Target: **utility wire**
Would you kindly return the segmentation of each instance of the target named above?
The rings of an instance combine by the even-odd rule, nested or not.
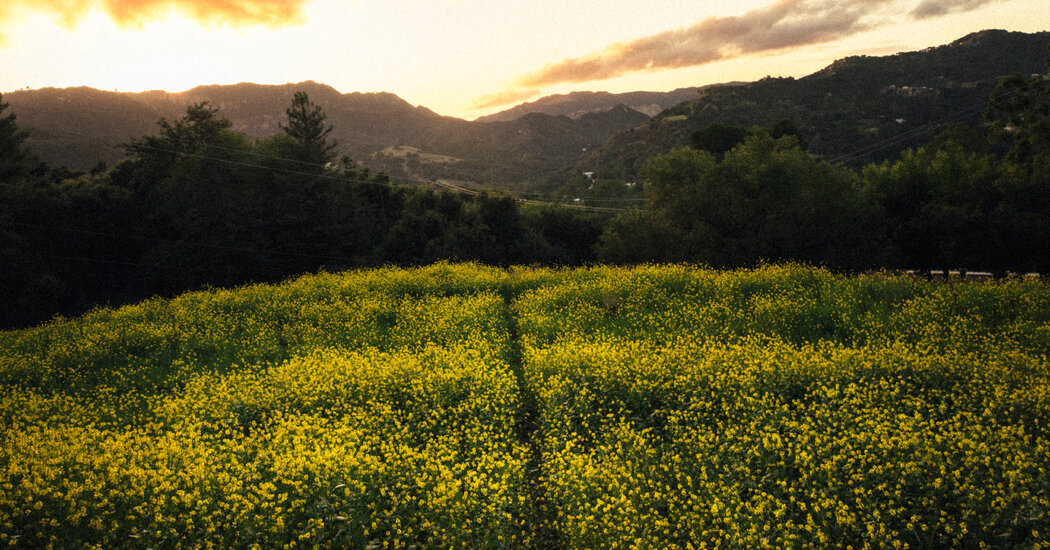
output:
[[[230,164],[250,168],[256,168],[276,172],[306,176],[313,178],[318,178],[352,183],[373,184],[379,182],[349,178],[341,175],[324,172],[309,172],[259,164],[223,158],[159,147],[141,144],[137,144],[135,147],[182,156]],[[305,164],[326,168],[322,165],[307,163]],[[276,159],[276,157],[266,157]]]
[[[861,157],[867,154],[887,149],[899,143],[920,135],[931,133],[953,122],[964,119],[974,112],[983,110],[985,106],[981,106],[962,111],[958,111],[935,121],[929,122],[912,129],[861,148],[841,155],[828,161],[832,164],[844,163]]]
[[[257,152],[231,148],[213,144],[206,144],[205,148],[231,152],[281,162],[292,163],[320,169],[314,172],[261,164],[160,147],[139,142],[133,142],[114,148],[125,149],[142,149],[234,165],[243,167],[350,183],[375,184],[379,182],[351,178],[328,172],[329,166],[295,159],[284,158]],[[965,107],[938,119],[828,160],[829,164],[839,164],[851,161],[870,153],[887,149],[899,143],[920,135],[930,132],[971,115],[987,107],[987,101]],[[557,202],[552,197],[534,193],[513,197],[519,202],[585,210],[608,212],[620,212],[632,209],[625,208],[595,207]],[[476,196],[481,192],[438,180],[430,180],[432,184],[460,193]],[[645,202],[646,199],[583,199],[589,202]],[[60,132],[75,135],[101,137],[97,134],[57,130]],[[1007,100],[1021,90],[1012,90],[1002,97]],[[547,199],[528,198],[528,196]],[[30,107],[19,107],[35,110]],[[173,140],[177,143],[184,140]]]
[[[245,155],[281,162],[286,162],[321,169],[317,172],[312,172],[225,158],[152,145],[141,142],[131,142],[121,145],[113,145],[115,149],[129,150],[140,149],[205,160],[230,164],[247,168],[254,168],[289,174],[360,184],[376,184],[380,182],[352,178],[328,172],[329,166],[295,159],[290,159],[262,153],[212,144],[204,144],[205,148]],[[616,209],[612,208],[560,203],[548,196],[546,201],[525,198],[511,195],[519,202],[526,202],[582,210],[589,210],[603,212],[616,212],[630,210],[629,208]],[[481,195],[479,191],[437,180],[431,180],[431,183],[453,191],[474,196]],[[644,202],[646,199],[583,199],[589,202],[614,202],[631,201]],[[53,130],[51,131],[74,135],[101,138],[100,134],[62,130]],[[176,143],[198,144],[187,140],[165,138]],[[19,107],[31,110],[38,110],[31,107]]]
[[[831,165],[850,161],[869,153],[886,149],[896,144],[918,135],[933,131],[940,127],[946,126],[952,122],[966,118],[976,112],[987,109],[988,100],[964,107],[936,120],[928,122],[912,129],[887,138],[845,154],[840,155],[828,161]],[[1014,88],[1003,95],[1001,99],[1010,99],[1021,91]]]
[[[76,228],[69,228],[0,220],[0,225],[12,226],[97,236],[101,236],[183,246],[259,254],[267,254],[281,256],[354,263],[352,259],[344,257],[323,255],[289,251],[284,251],[204,243],[200,242],[188,242],[184,240],[178,240],[116,233]]]

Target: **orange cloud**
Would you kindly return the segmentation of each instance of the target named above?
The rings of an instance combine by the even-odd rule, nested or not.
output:
[[[516,89],[512,90],[507,90],[499,93],[482,96],[474,101],[471,107],[472,110],[478,110],[526,101],[540,95],[540,90],[536,89]]]
[[[7,0],[0,9],[0,18],[9,21],[15,16],[31,13],[40,13],[50,15],[66,26],[74,26],[90,12],[97,11],[107,14],[113,21],[122,26],[139,26],[150,21],[164,19],[174,12],[203,24],[227,25],[240,27],[257,25],[280,26],[302,22],[302,9],[307,0]]]
[[[805,0],[779,0],[771,5],[750,11],[740,16],[706,18],[687,28],[668,31],[628,42],[618,43],[596,53],[547,65],[538,71],[521,76],[516,83],[523,87],[540,87],[563,83],[583,82],[613,78],[635,71],[669,69],[700,65],[749,54],[829,42],[870,28],[862,19],[885,3],[871,0],[856,0],[841,2]]]
[[[972,11],[998,0],[923,0],[910,14],[916,19],[926,19],[956,13]]]

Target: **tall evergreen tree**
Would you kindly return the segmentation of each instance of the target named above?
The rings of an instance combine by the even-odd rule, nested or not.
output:
[[[335,159],[336,142],[327,138],[334,126],[325,124],[326,117],[321,108],[310,100],[306,92],[295,92],[291,106],[286,110],[288,124],[279,126],[291,140],[289,153],[293,159],[303,164],[297,169],[320,172]]]
[[[172,176],[180,164],[194,164],[227,155],[232,123],[207,101],[189,105],[185,116],[172,122],[162,118],[157,122],[160,128],[159,135],[147,135],[124,145],[125,150],[134,161],[118,166],[113,180],[121,185],[128,185],[136,188],[155,187],[159,180]]]
[[[15,114],[11,113],[0,117],[0,183],[10,182],[29,174],[36,163],[32,155],[24,149],[23,143],[29,135],[17,127]],[[0,94],[0,116],[9,105],[3,102]]]

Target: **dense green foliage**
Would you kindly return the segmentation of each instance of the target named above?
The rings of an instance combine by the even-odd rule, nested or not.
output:
[[[35,166],[34,159],[24,146],[24,142],[28,135],[16,125],[16,117],[12,114],[3,114],[9,105],[3,102],[2,94],[0,97],[0,182],[13,180],[26,177]]]
[[[601,256],[612,261],[679,261],[700,259],[716,267],[752,265],[762,260],[791,260],[825,264],[843,269],[856,269],[879,264],[877,255],[885,248],[874,220],[874,209],[861,198],[859,180],[851,171],[815,160],[806,154],[792,137],[775,138],[761,131],[718,159],[704,151],[681,149],[651,159],[643,174],[650,212],[644,217],[620,216],[603,237]],[[642,248],[632,243],[629,235],[657,231],[665,235],[644,238]]]
[[[648,159],[641,173],[648,211],[623,213],[610,223],[598,246],[600,260],[623,263],[651,261],[702,261],[717,267],[748,266],[760,261],[800,261],[848,270],[883,267],[925,270],[984,269],[996,272],[1050,272],[1050,250],[1044,239],[1050,227],[1050,133],[1050,85],[1040,77],[1024,79],[1005,77],[988,102],[988,132],[953,124],[923,147],[905,150],[899,159],[865,166],[861,174],[814,158],[799,142],[798,129],[785,119],[768,130],[755,127],[751,132],[723,124],[712,124],[693,134],[694,149],[681,148]]]
[[[281,284],[196,292],[0,334],[0,543],[13,548],[379,548],[609,548],[1046,547],[1048,540],[1050,473],[1050,287],[1017,278],[989,284],[951,284],[880,275],[847,277],[798,265],[723,272],[686,266],[549,270],[442,264],[407,270],[389,268],[307,276]]]
[[[1043,73],[1050,33],[1025,34],[1002,31],[981,31],[944,46],[886,56],[855,56],[837,61],[825,69],[801,78],[765,78],[756,82],[719,86],[706,89],[695,99],[669,109],[654,117],[648,124],[618,133],[598,148],[591,150],[575,165],[578,171],[594,171],[602,178],[635,178],[650,157],[690,145],[692,135],[714,123],[749,128],[756,126],[768,127],[785,118],[795,124],[808,142],[808,149],[826,160],[859,169],[868,164],[892,160],[909,148],[918,148],[933,138],[948,123],[961,123],[977,128],[983,124],[982,109],[1001,77],[1018,71],[1026,81],[1031,74]]]
[[[956,123],[931,139],[899,129],[903,137],[923,143],[893,159],[856,170],[819,158],[821,135],[792,115],[749,130],[729,124],[736,119],[723,110],[685,138],[692,148],[672,148],[647,158],[635,182],[612,165],[566,178],[558,195],[499,196],[440,193],[395,182],[345,156],[336,161],[336,131],[325,112],[303,91],[294,93],[279,134],[252,139],[206,101],[190,105],[181,119],[159,121],[159,131],[126,143],[127,159],[110,170],[103,162],[82,173],[42,165],[24,150],[25,135],[9,115],[0,119],[0,254],[8,267],[0,277],[0,301],[14,305],[0,312],[0,326],[26,326],[57,314],[75,314],[102,303],[126,303],[156,294],[169,296],[201,287],[277,281],[303,273],[387,264],[418,265],[440,260],[482,262],[492,265],[579,265],[597,261],[613,263],[688,261],[725,269],[787,260],[852,272],[883,268],[992,271],[998,277],[1010,272],[1050,272],[1050,249],[1044,242],[1050,228],[1050,86],[1043,77],[1003,77],[986,102],[986,130]],[[555,162],[565,144],[536,136],[565,136],[584,128],[601,133],[639,114],[624,108],[572,121],[533,113],[514,123],[499,123],[503,137],[528,151],[509,163]],[[395,172],[411,179],[453,175],[469,163],[406,146],[389,148]],[[869,70],[901,76],[882,58],[844,61],[819,78],[866,93],[841,75],[861,79]],[[461,157],[505,154],[505,147],[478,134],[447,152]],[[904,65],[958,58],[973,45],[959,43],[918,56],[898,56]],[[693,127],[706,117],[667,115],[658,122]],[[988,33],[973,36],[973,42],[1013,40],[1011,35]],[[915,77],[929,80],[948,69],[935,63]],[[981,73],[986,69],[958,68],[953,79]],[[597,210],[600,214],[551,205],[550,200]],[[668,145],[658,140],[639,144],[637,152]],[[774,85],[765,81],[746,88],[748,95]],[[803,87],[814,93],[819,86],[809,79]]]
[[[46,171],[37,176],[24,171],[0,181],[0,258],[4,259],[0,301],[12,305],[0,312],[0,326],[18,326],[44,321],[56,313],[75,314],[101,303],[128,302],[158,294],[169,295],[203,287],[274,281],[324,268],[332,270],[389,263],[413,265],[442,260],[477,260],[496,265],[537,263],[575,265],[594,259],[592,246],[601,230],[599,217],[546,208],[521,210],[512,198],[483,195],[469,196],[394,185],[385,174],[369,171],[346,157],[335,163],[324,115],[305,94],[297,94],[282,133],[254,141],[231,128],[231,122],[207,102],[191,105],[182,119],[159,121],[159,131],[126,144],[130,159],[109,170],[103,165],[90,172]],[[13,165],[24,154],[15,144],[0,154]],[[19,135],[13,118],[3,119],[15,138]]]

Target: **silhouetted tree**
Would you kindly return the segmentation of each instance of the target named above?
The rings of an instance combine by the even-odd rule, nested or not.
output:
[[[1027,167],[1008,162],[1002,164],[996,186],[1001,198],[991,214],[990,228],[994,240],[989,268],[1007,271],[1050,273],[1050,247],[1047,243],[1047,237],[1050,233],[1050,155],[1041,155],[1033,160],[1031,165]]]
[[[807,149],[808,145],[801,132],[795,123],[788,119],[781,119],[770,127],[770,135],[775,139],[787,136],[792,136],[798,141],[799,145],[802,149]]]
[[[623,264],[632,264],[650,262],[664,262],[689,261],[691,254],[683,242],[685,234],[681,228],[674,225],[665,212],[632,210],[620,214],[608,224],[601,234],[595,247],[598,259],[604,262]]]
[[[734,147],[742,143],[748,134],[746,129],[721,123],[713,123],[694,132],[691,136],[692,145],[696,149],[709,152],[720,158]]]
[[[0,117],[0,183],[7,183],[28,176],[38,163],[33,156],[22,146],[28,134],[17,127],[16,117],[12,112],[4,116]],[[0,95],[0,115],[10,106],[2,101],[2,95]]]
[[[594,246],[602,232],[606,214],[586,214],[560,207],[552,206],[539,209],[522,211],[522,224],[536,235],[530,235],[526,244],[525,259],[528,263],[537,262],[547,265],[578,265],[594,261],[596,258]]]
[[[223,134],[231,128],[232,124],[227,118],[218,115],[218,110],[206,102],[201,102],[188,106],[185,117],[172,122],[162,117],[158,122],[160,133],[148,135],[128,143],[124,147],[130,158],[130,162],[126,162],[115,169],[114,179],[116,183],[141,190],[154,187],[161,180],[172,175],[177,165],[188,161],[197,163],[223,156]]]
[[[761,261],[792,260],[850,269],[870,266],[880,243],[873,210],[862,199],[858,177],[847,169],[818,161],[799,148],[795,137],[774,138],[760,129],[731,151],[719,162],[710,153],[683,148],[650,159],[643,171],[650,214],[629,213],[616,218],[601,240],[602,259],[615,261],[668,260],[700,261],[720,268],[753,265]],[[637,244],[615,242],[617,238],[635,240]]]
[[[937,146],[933,145],[905,152],[899,161],[868,166],[864,171],[865,192],[870,201],[880,208],[888,235],[896,250],[900,267],[947,270],[956,268],[989,269],[1002,262],[995,259],[997,242],[992,230],[993,214],[1002,198],[998,186],[1002,176],[1000,163],[995,156],[967,152],[958,144],[948,140]]]
[[[981,132],[966,124],[960,123],[956,123],[950,125],[936,137],[930,145],[935,148],[945,148],[949,143],[953,143],[961,147],[964,152],[985,155],[991,153],[991,146],[987,134]]]
[[[328,164],[334,160],[336,143],[327,139],[334,126],[325,125],[326,116],[321,108],[310,100],[307,93],[299,91],[294,93],[292,104],[286,111],[288,124],[279,126],[291,140],[289,153],[291,158],[301,163],[301,170],[312,172],[323,172]]]

